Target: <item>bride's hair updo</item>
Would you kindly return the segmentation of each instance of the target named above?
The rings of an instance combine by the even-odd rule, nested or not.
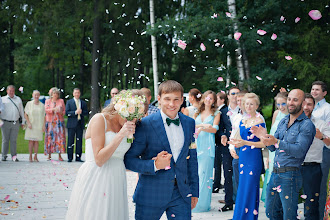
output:
[[[113,98],[112,97],[111,102],[109,105],[102,109],[101,113],[105,113],[108,114],[110,119],[112,119],[117,113],[117,112],[114,107],[115,106],[113,100],[115,99]],[[140,90],[136,89],[132,89],[131,91],[133,96],[142,96],[145,94]],[[146,100],[144,103],[145,109],[145,113],[147,113],[148,109],[148,104]],[[123,90],[118,94],[121,94],[127,90]]]

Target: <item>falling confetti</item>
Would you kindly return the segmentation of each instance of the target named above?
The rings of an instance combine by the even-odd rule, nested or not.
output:
[[[258,34],[262,36],[266,34],[267,32],[263,30],[259,29],[257,32],[257,34]]]
[[[254,172],[250,171],[249,175],[253,175],[253,173]]]
[[[237,40],[239,40],[240,36],[241,38],[242,33],[238,32],[237,31],[234,35],[234,39]]]
[[[217,81],[221,81],[220,82],[224,81],[222,77],[218,77]]]
[[[248,213],[248,208],[245,208],[245,212]]]
[[[182,40],[178,40],[178,47],[179,47],[184,50],[185,49],[187,44],[183,41]]]
[[[258,211],[256,210],[254,210],[253,213],[254,215],[258,215]]]
[[[229,17],[231,17],[231,13],[227,12],[226,11],[226,16]]]
[[[318,10],[312,10],[308,13],[310,17],[314,20],[319,20],[322,16],[320,11]]]
[[[192,196],[192,194],[189,194],[185,197],[189,197],[188,198]]]
[[[272,40],[276,40],[277,38],[277,36],[274,32],[271,37]]]
[[[259,80],[262,80],[262,78],[258,76],[255,77]],[[252,138],[253,138],[253,137],[252,136]]]
[[[166,166],[165,169],[166,170],[168,170],[172,168],[170,166]]]
[[[261,40],[257,40],[258,43],[261,44],[262,44],[262,41]]]
[[[243,174],[243,170],[239,173],[242,174]]]
[[[283,17],[282,15],[280,18],[280,21],[284,21],[285,19],[284,15]]]
[[[242,164],[240,164],[241,169],[244,165]]]
[[[298,23],[299,22],[301,18],[299,17],[298,16],[295,20],[295,23]]]
[[[306,199],[307,197],[307,195],[301,195],[302,200],[303,199]]]
[[[292,60],[292,57],[290,56],[285,56],[285,59],[288,60]]]
[[[206,49],[205,45],[202,43],[200,45],[200,49],[203,51],[207,50]]]
[[[253,145],[252,144],[251,149],[254,149],[256,147]]]

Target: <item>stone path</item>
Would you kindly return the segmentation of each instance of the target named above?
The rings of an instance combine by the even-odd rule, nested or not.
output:
[[[27,154],[21,154],[17,156],[20,162],[16,162],[8,161],[0,163],[0,219],[16,219],[28,220],[39,219],[64,219],[66,212],[70,195],[75,179],[78,170],[82,163],[75,162],[69,163],[67,161],[61,162],[56,160],[52,161],[47,161],[45,155],[41,154],[38,155],[39,163],[34,162],[29,163]],[[193,213],[192,220],[214,220],[231,219],[233,215],[233,211],[223,213],[217,212],[220,205],[217,201],[224,198],[224,192],[216,194],[212,194],[211,211],[206,213]],[[134,204],[132,200],[137,178],[137,174],[127,171],[129,205],[130,213],[130,219],[134,220]],[[260,202],[259,219],[262,220],[268,219],[265,214],[264,203]],[[302,213],[302,203],[299,207],[299,212]],[[54,154],[52,159],[58,159],[58,156]],[[62,159],[67,159],[65,154]],[[165,214],[161,219],[166,219]]]

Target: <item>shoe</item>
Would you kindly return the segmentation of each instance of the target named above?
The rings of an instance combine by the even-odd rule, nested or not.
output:
[[[221,208],[219,208],[219,211],[222,212],[233,210],[233,205],[226,205]]]
[[[212,193],[219,193],[219,188],[214,188],[212,191]]]
[[[68,159],[68,162],[72,162],[72,159]]]
[[[84,162],[84,161],[80,159],[76,159],[76,162]]]
[[[2,159],[2,161],[7,161],[7,156],[3,156]]]
[[[224,185],[220,184],[219,189],[224,189]]]
[[[37,159],[37,154],[35,154],[34,159],[35,162],[39,162],[38,157]]]
[[[219,203],[225,204],[225,200],[218,200]]]
[[[60,161],[64,161],[62,157],[59,157],[58,161],[59,160]]]

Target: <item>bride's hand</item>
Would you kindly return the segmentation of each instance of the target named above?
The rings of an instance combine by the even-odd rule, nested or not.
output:
[[[125,123],[121,129],[120,132],[121,133],[125,136],[128,136],[130,134],[134,134],[135,132],[136,125],[134,121],[129,121],[125,122]]]

